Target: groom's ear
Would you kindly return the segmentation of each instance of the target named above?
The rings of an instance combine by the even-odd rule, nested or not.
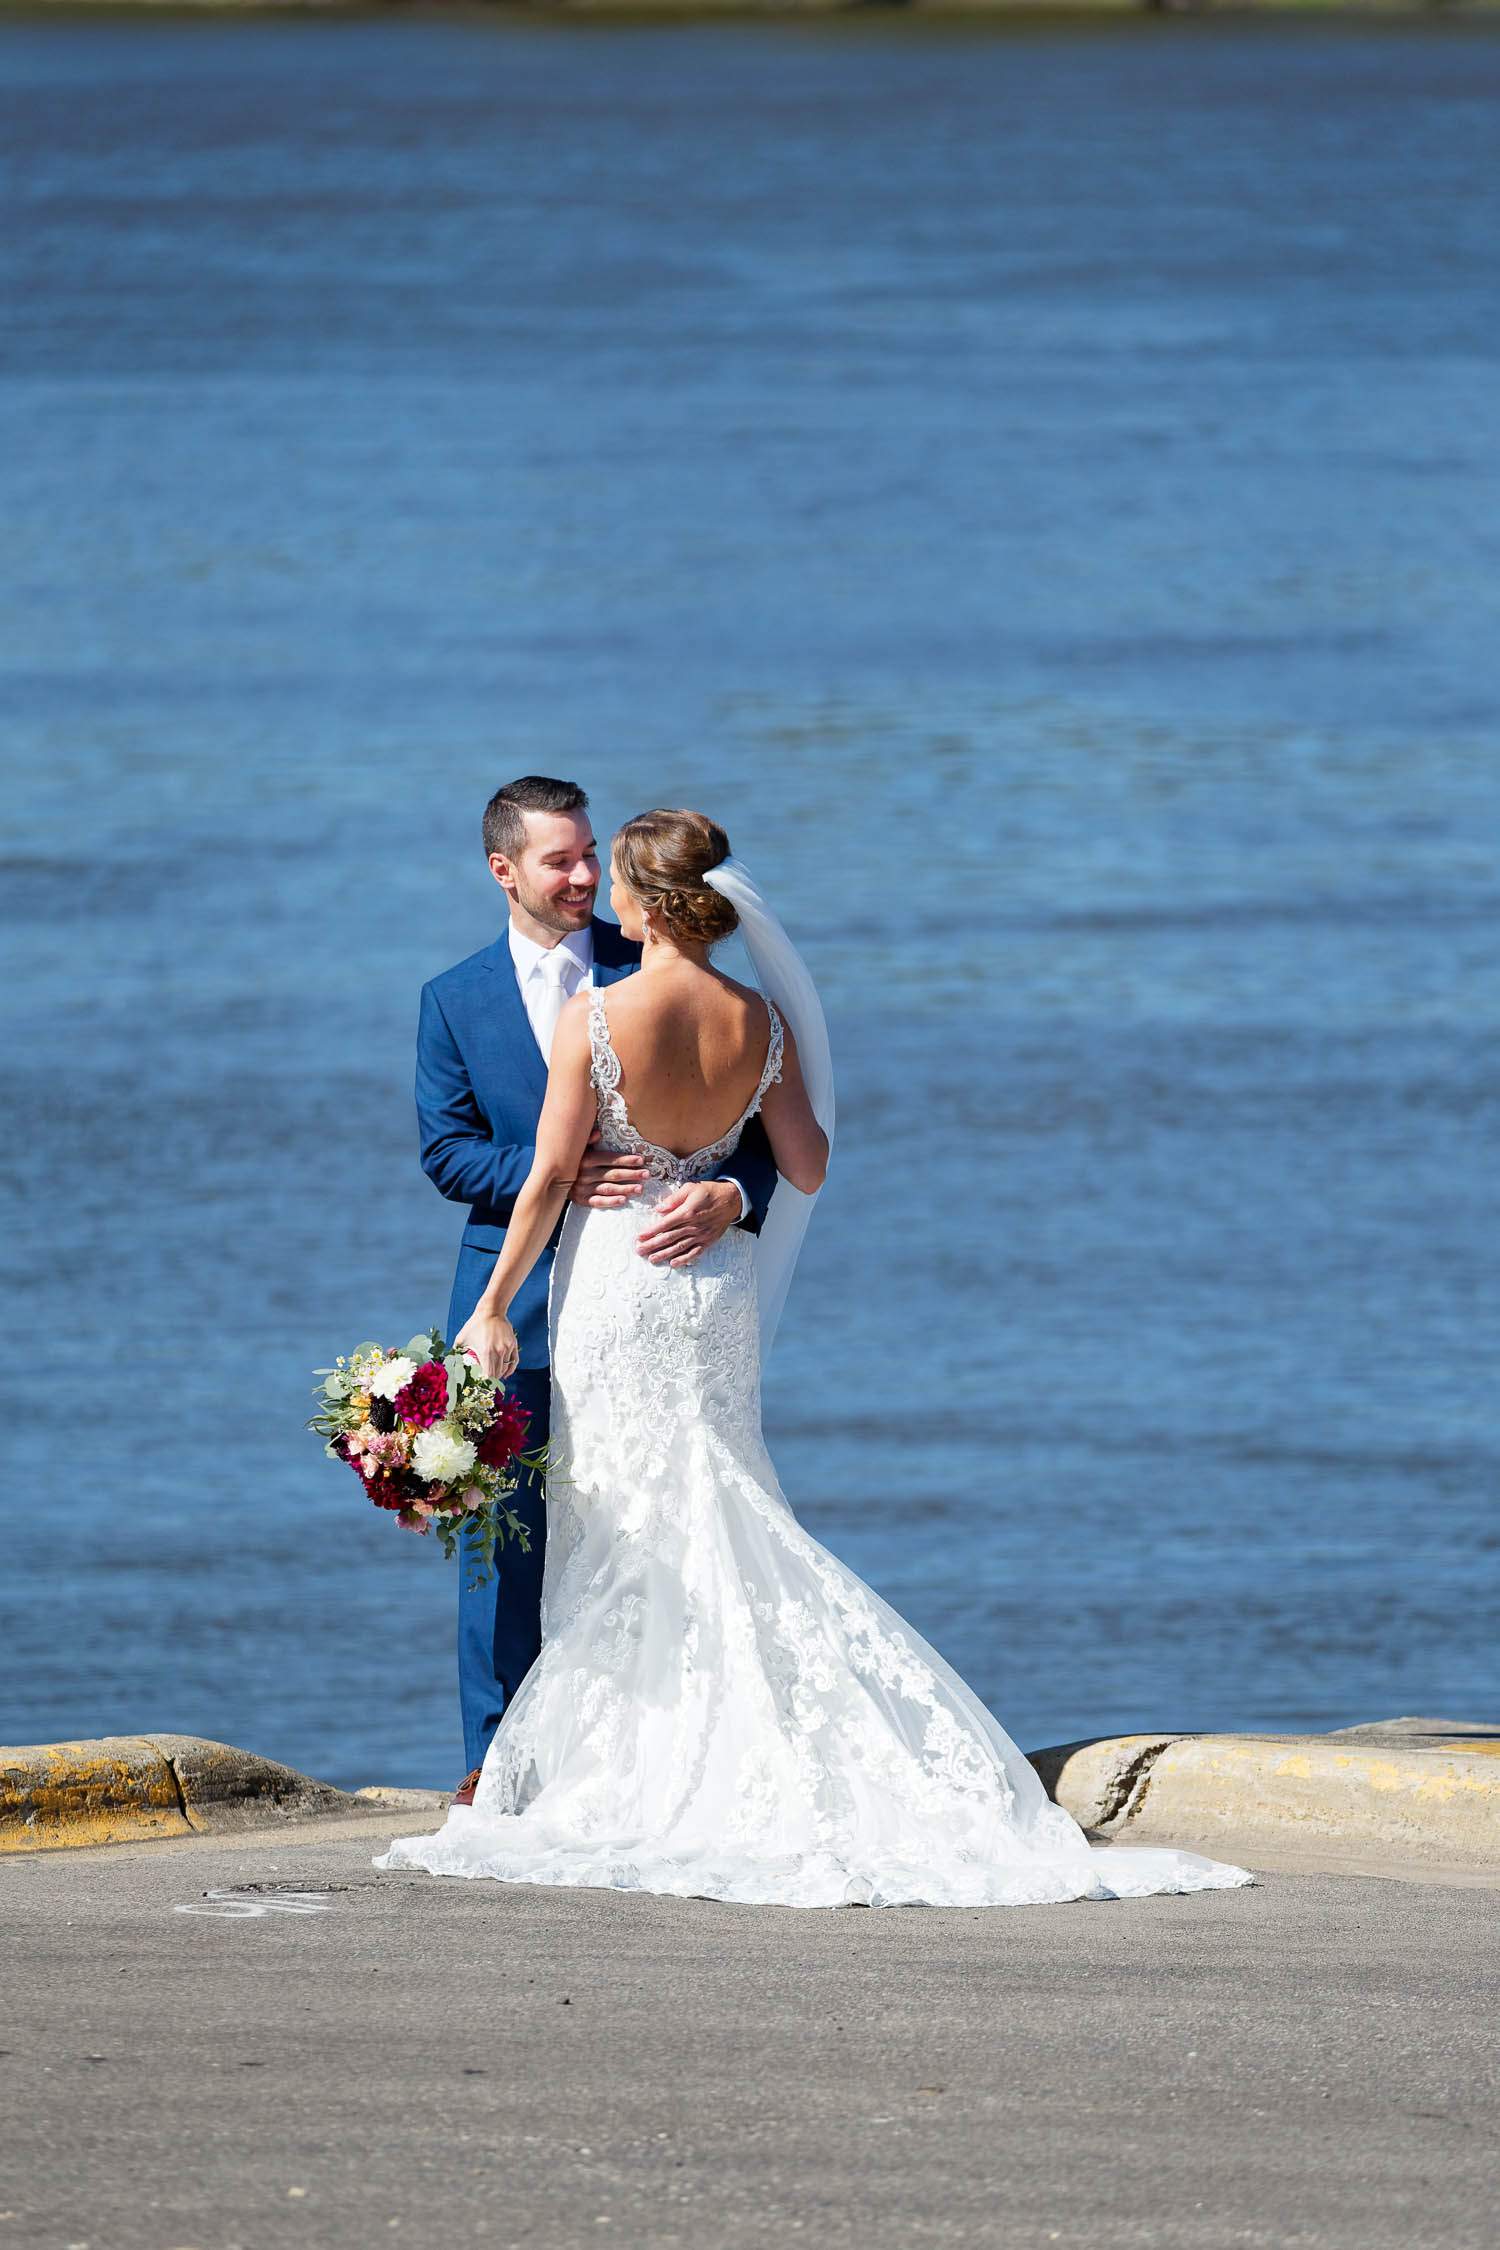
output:
[[[508,856],[499,852],[493,852],[488,855],[488,862],[493,878],[509,895],[515,879],[513,865]]]

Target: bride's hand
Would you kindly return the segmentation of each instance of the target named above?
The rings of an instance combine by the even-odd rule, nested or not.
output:
[[[509,1320],[481,1304],[459,1331],[454,1344],[455,1349],[468,1350],[478,1363],[482,1374],[491,1379],[503,1380],[513,1372],[519,1362],[519,1348],[514,1330]]]

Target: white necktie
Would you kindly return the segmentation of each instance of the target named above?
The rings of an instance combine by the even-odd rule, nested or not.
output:
[[[572,996],[579,965],[565,948],[560,945],[549,950],[538,964],[536,972],[540,987],[537,994],[533,1028],[544,1059],[549,1061],[553,1039],[559,1017],[568,998]]]

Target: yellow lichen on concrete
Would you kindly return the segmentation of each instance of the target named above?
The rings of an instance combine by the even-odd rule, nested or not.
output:
[[[171,1762],[143,1738],[123,1737],[0,1750],[0,1852],[23,1851],[190,1834],[191,1829]]]
[[[149,1737],[117,1737],[0,1749],[0,1854],[265,1827],[360,1810],[356,1798],[255,1753],[198,1737],[166,1734]]]
[[[1037,1769],[1054,1797],[1092,1834],[1115,1841],[1194,1846],[1219,1855],[1253,1860],[1257,1845],[1271,1852],[1286,1846],[1369,1856],[1393,1863],[1500,1872],[1500,1739],[1477,1728],[1473,1736],[1450,1738],[1428,1734],[1363,1743],[1335,1737],[1144,1735],[1100,1739],[1036,1753]]]
[[[1181,1737],[1164,1745],[1111,1834],[1123,1840],[1221,1843],[1232,1835],[1243,1850],[1257,1838],[1271,1841],[1292,1831],[1347,1847],[1382,1849],[1457,1864],[1500,1867],[1500,1777],[1490,1756],[1476,1759],[1467,1748],[1387,1750],[1305,1740],[1293,1746],[1258,1738]]]

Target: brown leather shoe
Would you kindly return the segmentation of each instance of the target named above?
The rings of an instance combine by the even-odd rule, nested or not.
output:
[[[452,1805],[472,1806],[482,1768],[475,1767],[465,1778],[454,1793],[451,1801]]]

